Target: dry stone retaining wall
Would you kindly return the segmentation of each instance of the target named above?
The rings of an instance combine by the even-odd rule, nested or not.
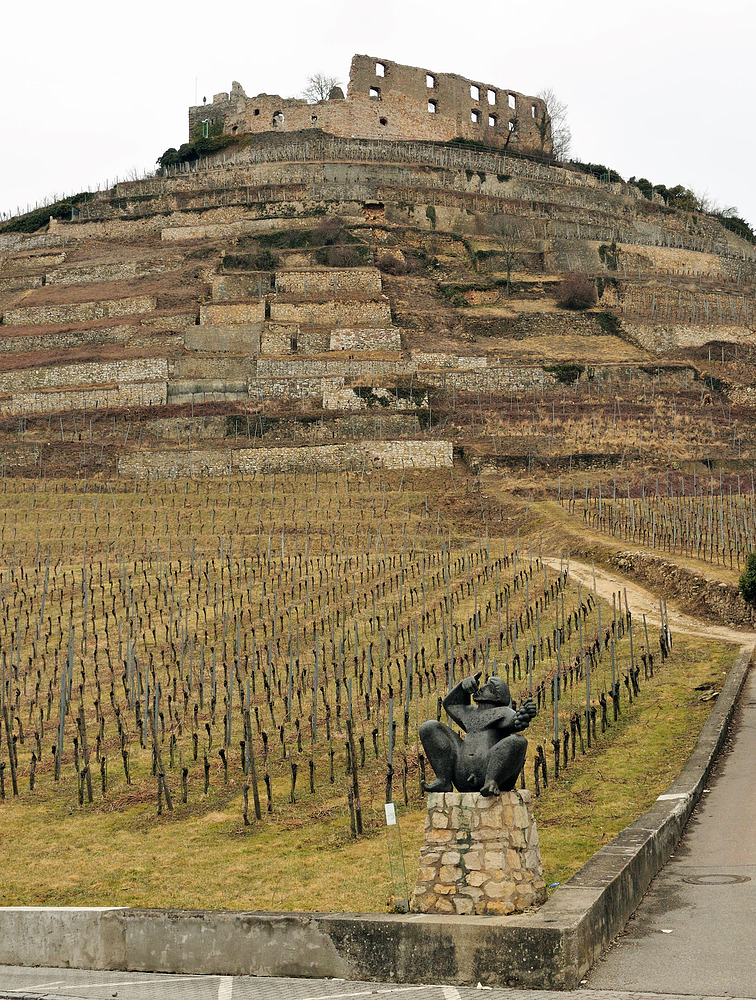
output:
[[[756,611],[743,600],[736,587],[720,581],[712,581],[658,555],[641,551],[621,551],[610,556],[610,562],[619,569],[645,581],[656,591],[674,598],[682,608],[697,614],[705,614],[722,623],[737,627],[752,628],[756,619]]]
[[[234,324],[262,324],[265,320],[265,301],[253,301],[218,303],[207,303],[200,306],[200,324],[204,325],[227,326]]]
[[[54,305],[32,306],[6,310],[3,316],[3,322],[7,325],[24,325],[77,323],[155,311],[157,304],[155,296],[137,296],[125,298],[80,303],[71,305]]]
[[[436,441],[379,441],[348,444],[287,448],[260,448],[230,450],[226,452],[197,449],[186,451],[141,452],[123,456],[119,461],[119,474],[129,477],[146,478],[170,478],[201,475],[221,476],[235,470],[244,474],[272,470],[309,472],[318,469],[344,468],[425,469],[452,467],[452,446],[450,442]]]
[[[128,382],[145,384],[168,380],[169,374],[169,363],[166,358],[105,362],[94,362],[57,366],[32,368],[0,373],[0,393],[12,393],[59,388],[119,384]]]
[[[331,331],[327,350],[335,351],[360,351],[383,350],[397,351],[401,349],[401,335],[399,329],[392,327],[387,329],[375,328],[347,329],[342,328]]]
[[[382,294],[382,286],[381,275],[377,268],[371,267],[354,267],[356,268],[295,270],[278,272],[275,280],[277,292],[300,295],[332,295],[335,299],[341,294],[359,294],[366,297],[373,296],[379,298]]]
[[[164,405],[167,401],[167,384],[164,380],[155,382],[125,383],[119,385],[71,390],[54,390],[34,392],[22,392],[0,397],[0,414],[7,416],[14,416],[70,410],[79,410],[101,408],[125,408],[131,406],[145,406]]]
[[[390,306],[387,301],[373,301],[357,302],[336,300],[322,303],[307,302],[289,303],[275,300],[270,303],[270,317],[271,321],[296,323],[301,325],[311,324],[333,328],[377,327],[382,328],[391,327],[392,323]]]
[[[29,351],[56,350],[86,345],[95,345],[111,343],[124,343],[130,341],[137,327],[125,326],[104,327],[85,330],[64,332],[52,334],[39,334],[20,337],[8,336],[0,336],[0,353],[24,353]]]
[[[263,322],[254,322],[247,323],[213,325],[207,322],[201,325],[192,325],[185,328],[184,339],[185,346],[189,349],[197,351],[257,354],[261,352],[261,337]]]

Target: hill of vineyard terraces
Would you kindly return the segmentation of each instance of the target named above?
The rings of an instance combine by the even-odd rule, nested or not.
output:
[[[434,467],[462,460],[473,472],[490,465],[532,475],[528,490],[584,468],[711,471],[750,476],[753,453],[755,248],[711,217],[646,199],[638,188],[514,155],[446,144],[338,138],[302,132],[258,136],[248,147],[161,171],[162,176],[116,184],[35,233],[0,234],[0,439],[4,475],[148,476],[314,467]],[[588,275],[597,285],[598,305],[577,312],[557,305],[559,284],[568,271]]]

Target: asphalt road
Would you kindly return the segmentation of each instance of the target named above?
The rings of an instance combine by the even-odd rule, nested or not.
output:
[[[727,749],[720,757],[710,784],[690,821],[676,853],[653,882],[627,929],[587,978],[591,988],[653,992],[732,996],[756,998],[756,671],[752,668],[744,685]]]

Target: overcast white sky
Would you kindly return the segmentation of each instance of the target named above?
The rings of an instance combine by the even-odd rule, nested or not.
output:
[[[755,0],[636,0],[623,4],[590,0],[488,0],[484,3],[419,0],[289,0],[285,4],[233,1],[164,3],[155,0],[105,4],[91,0],[14,2],[3,9],[0,73],[3,101],[0,210],[5,213],[57,194],[69,194],[152,168],[158,154],[186,140],[186,107],[239,81],[250,96],[260,92],[298,96],[311,73],[321,71],[347,81],[351,56],[357,51],[533,94],[548,86],[568,105],[574,156],[670,186],[681,183],[738,212],[756,227],[756,188],[753,181],[756,144],[754,121],[756,17]]]

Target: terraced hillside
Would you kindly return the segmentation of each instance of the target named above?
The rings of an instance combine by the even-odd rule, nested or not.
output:
[[[245,149],[101,192],[64,222],[51,221],[43,232],[0,234],[0,429],[4,474],[164,475],[264,468],[449,466],[455,452],[475,470],[490,464],[549,480],[585,467],[685,469],[714,461],[731,474],[751,469],[756,249],[708,216],[671,209],[629,185],[601,183],[592,176],[511,156],[441,145],[334,139],[303,133],[298,139],[265,137]],[[596,307],[574,312],[556,304],[565,272],[585,273],[596,283]]]

